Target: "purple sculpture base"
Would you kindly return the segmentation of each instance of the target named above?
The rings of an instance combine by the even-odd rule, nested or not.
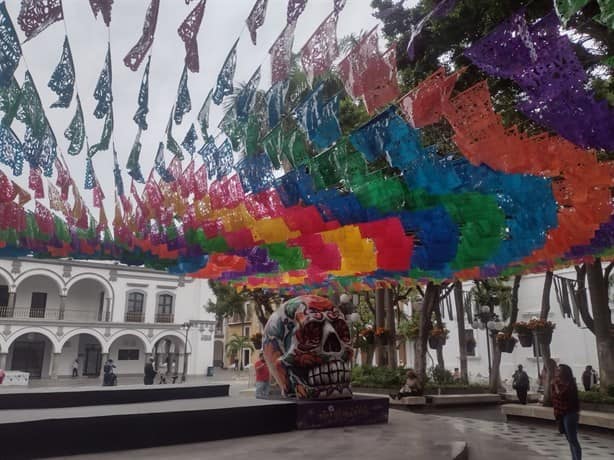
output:
[[[301,430],[310,429],[388,423],[389,399],[382,397],[355,396],[350,399],[328,400],[297,400],[297,429]]]

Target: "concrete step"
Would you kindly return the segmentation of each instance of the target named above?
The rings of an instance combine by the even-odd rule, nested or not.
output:
[[[501,402],[501,396],[498,394],[465,394],[463,395],[431,395],[427,397],[427,401],[434,406],[461,405],[490,404],[497,404]]]
[[[517,404],[504,404],[501,408],[503,414],[508,418],[528,418],[554,421],[555,420],[552,408],[534,404],[523,405]],[[614,413],[590,411],[581,410],[579,421],[580,425],[595,427],[614,430]]]

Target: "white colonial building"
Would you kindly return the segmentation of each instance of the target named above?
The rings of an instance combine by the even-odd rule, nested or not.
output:
[[[154,357],[158,364],[166,364],[181,375],[186,364],[187,375],[204,375],[213,362],[214,335],[219,335],[214,316],[206,312],[205,307],[213,295],[206,280],[171,275],[165,272],[125,266],[115,263],[63,260],[51,261],[26,257],[13,259],[0,259],[0,368],[28,372],[32,378],[52,378],[72,375],[72,363],[78,358],[79,364],[78,376],[98,376],[107,357],[113,359],[119,375],[141,375],[147,358]]]

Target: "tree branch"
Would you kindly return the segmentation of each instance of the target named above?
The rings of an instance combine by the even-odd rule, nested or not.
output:
[[[609,279],[613,268],[614,268],[614,261],[613,261],[608,264],[604,271],[604,279],[606,295],[607,295],[609,283]]]
[[[450,285],[446,287],[446,289],[444,293],[440,295],[439,300],[440,302],[446,298],[452,291],[454,288],[454,284],[450,284]]]
[[[586,270],[586,263],[581,266],[575,265],[574,267],[576,271],[577,277],[576,279],[578,288],[573,294],[576,300],[576,304],[583,321],[587,328],[594,334],[594,321],[589,311],[587,295],[585,284]]]
[[[417,290],[422,297],[423,301],[424,300],[425,294],[423,290],[420,285],[417,284],[416,287]]]

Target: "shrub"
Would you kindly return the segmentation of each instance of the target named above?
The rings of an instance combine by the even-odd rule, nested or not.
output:
[[[409,319],[405,319],[401,321],[399,325],[397,330],[399,334],[407,340],[414,340],[419,337],[420,321],[420,315],[416,311]]]
[[[453,383],[454,381],[452,373],[446,369],[438,366],[438,365],[430,369],[430,374],[433,381],[437,384],[441,385],[445,385]]]
[[[604,395],[598,392],[591,391],[587,392],[579,391],[579,397],[580,401],[587,402],[589,403],[614,405],[614,396]]]
[[[383,367],[359,366],[354,366],[352,369],[352,384],[361,387],[384,388],[399,388],[405,383],[407,370],[402,368],[394,369]]]

